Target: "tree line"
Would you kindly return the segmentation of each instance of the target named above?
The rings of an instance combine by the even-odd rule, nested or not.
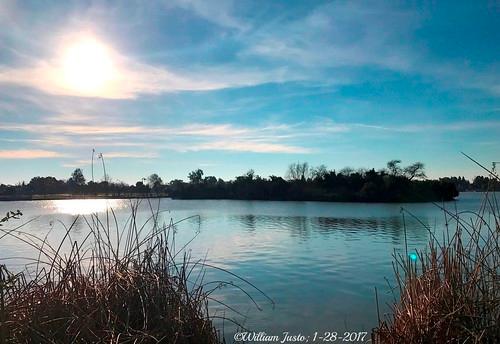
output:
[[[459,195],[454,183],[443,180],[428,180],[425,173],[424,163],[419,162],[403,167],[400,160],[390,160],[385,168],[377,171],[373,169],[359,169],[345,168],[339,171],[329,170],[326,166],[310,167],[308,163],[294,163],[289,166],[284,178],[274,175],[264,178],[258,175],[252,170],[230,181],[225,181],[212,176],[205,176],[201,169],[195,170],[188,175],[189,182],[175,180],[169,183],[168,192],[171,197],[185,199],[225,199],[317,201],[383,202],[449,201]]]
[[[283,177],[272,175],[266,178],[260,176],[251,170],[228,181],[212,176],[206,176],[203,170],[197,169],[188,174],[188,181],[176,179],[166,183],[156,173],[142,179],[131,185],[121,182],[114,182],[107,176],[101,181],[87,181],[81,169],[77,168],[67,180],[60,180],[53,177],[34,177],[27,183],[20,183],[16,185],[0,185],[0,198],[5,199],[16,199],[24,196],[65,194],[76,195],[101,195],[123,197],[146,196],[165,196],[184,199],[235,199],[258,200],[338,201],[388,202],[400,202],[435,201],[450,200],[457,196],[459,191],[480,191],[498,189],[499,183],[488,177],[478,176],[471,182],[462,177],[450,177],[433,180],[427,179],[424,163],[418,162],[403,167],[400,160],[392,160],[387,163],[385,168],[378,170],[345,168],[337,171],[329,169],[324,165],[312,167],[307,163],[291,163]]]

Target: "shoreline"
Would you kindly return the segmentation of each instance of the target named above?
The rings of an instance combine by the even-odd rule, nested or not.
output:
[[[444,200],[407,200],[390,202],[386,201],[367,201],[345,200],[330,200],[308,199],[299,200],[295,199],[254,199],[232,198],[185,198],[173,197],[165,193],[137,194],[110,194],[59,194],[37,195],[19,195],[12,197],[0,196],[0,202],[33,201],[71,200],[111,199],[136,199],[159,198],[169,198],[175,200],[208,200],[217,201],[221,200],[244,201],[258,201],[281,202],[310,202],[333,203],[354,203],[377,204],[388,204],[411,203],[424,203],[441,202]],[[462,192],[455,198],[450,200],[446,200],[443,202],[455,202]],[[480,191],[466,191],[469,192],[482,192]]]
[[[12,197],[10,196],[0,196],[0,201],[10,202],[21,201],[26,201],[61,200],[94,199],[132,199],[155,198],[169,198],[168,194],[161,193],[149,194],[114,194],[108,193],[110,194],[59,194],[37,195],[17,195]]]

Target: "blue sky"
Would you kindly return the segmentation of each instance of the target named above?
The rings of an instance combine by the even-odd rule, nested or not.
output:
[[[6,1],[0,2],[0,144],[1,183],[13,183],[42,174],[66,179],[74,168],[81,167],[89,179],[92,147],[103,153],[111,179],[133,182],[156,171],[165,180],[184,178],[192,169],[201,168],[208,174],[229,179],[252,168],[260,175],[284,175],[288,163],[301,161],[337,169],[347,166],[383,168],[386,162],[397,157],[405,163],[424,161],[429,176],[462,175],[470,177],[483,173],[459,153],[464,151],[486,164],[500,160],[499,7],[495,2],[438,2],[423,5],[361,1],[203,1],[199,0],[103,2],[93,1]],[[96,175],[103,173],[97,164]]]

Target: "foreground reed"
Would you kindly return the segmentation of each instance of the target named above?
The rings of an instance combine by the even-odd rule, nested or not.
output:
[[[0,239],[8,235],[15,237],[38,251],[38,258],[33,260],[31,272],[27,270],[16,274],[9,272],[4,264],[0,266],[0,343],[89,343],[93,342],[122,343],[218,343],[223,340],[221,335],[215,328],[209,315],[207,306],[211,294],[203,290],[203,261],[191,262],[184,249],[175,251],[173,241],[176,223],[159,225],[159,212],[154,212],[141,227],[137,224],[138,204],[131,205],[131,214],[123,229],[119,230],[114,211],[108,210],[104,220],[95,215],[75,219],[58,247],[54,247],[44,238],[40,238],[16,228],[10,230],[0,227]],[[72,241],[71,235],[75,222],[84,219],[90,231],[82,242]]]
[[[500,250],[499,246],[500,220],[499,206],[494,193],[487,194],[478,212],[451,212],[443,208],[446,219],[447,229],[443,239],[439,240],[429,231],[431,236],[428,249],[415,255],[404,255],[395,256],[394,270],[398,285],[399,299],[392,308],[392,316],[385,320],[379,320],[379,326],[372,332],[372,340],[377,343],[500,343]],[[448,228],[450,223],[454,223],[454,228]]]

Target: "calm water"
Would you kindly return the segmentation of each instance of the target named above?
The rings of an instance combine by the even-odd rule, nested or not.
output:
[[[176,233],[176,245],[180,247],[195,236],[195,240],[189,245],[193,258],[206,256],[209,263],[226,269],[250,281],[261,289],[275,301],[275,308],[255,290],[247,289],[263,309],[258,311],[247,296],[232,288],[224,288],[215,296],[246,315],[246,319],[226,309],[225,315],[244,323],[247,328],[278,335],[283,331],[306,334],[311,334],[315,331],[369,330],[376,325],[377,318],[374,291],[374,287],[378,288],[382,312],[388,309],[382,305],[392,299],[385,277],[392,279],[392,252],[404,252],[404,238],[403,223],[406,223],[409,250],[425,248],[429,234],[422,225],[406,214],[404,222],[400,211],[403,206],[437,233],[441,234],[445,219],[442,211],[432,204],[363,204],[341,203],[188,200],[190,201],[162,199],[158,208],[168,211],[162,214],[163,221],[178,220],[193,215],[200,215],[179,224]],[[0,215],[9,210],[20,209],[24,214],[21,220],[9,222],[4,228],[10,228],[23,222],[32,221],[23,227],[24,231],[43,236],[51,229],[49,240],[57,242],[64,233],[64,224],[68,226],[75,220],[76,215],[103,211],[108,205],[114,208],[120,225],[125,222],[130,212],[128,200],[70,200],[62,201],[0,202]],[[0,242],[0,258],[16,258],[3,261],[14,268],[22,268],[20,257],[34,257],[33,249],[12,238],[5,237]],[[462,193],[458,201],[445,204],[448,209],[478,210],[482,195],[478,193]],[[73,240],[80,240],[88,231],[84,218],[79,217],[71,234]],[[205,281],[220,279],[237,282],[235,278],[220,271],[208,269]],[[147,202],[142,201],[140,211],[142,220],[148,217],[151,211]],[[221,308],[214,304],[211,310],[223,316]],[[226,331],[232,330],[230,324],[226,323]],[[155,199],[153,206],[159,205]]]

